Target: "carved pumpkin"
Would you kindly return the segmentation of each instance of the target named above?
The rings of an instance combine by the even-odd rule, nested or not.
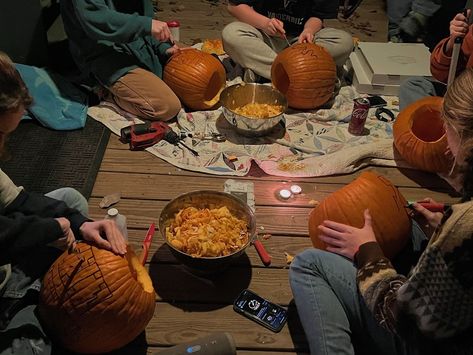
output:
[[[220,92],[224,89],[226,82],[226,74],[223,66],[219,60],[213,56],[196,49],[190,48],[182,50],[171,57],[165,66],[163,76],[164,81],[187,107],[193,110],[207,110],[218,104]]]
[[[434,172],[445,172],[449,170],[452,162],[445,154],[447,150],[447,140],[441,117],[442,97],[426,97],[411,104],[401,111],[395,121],[393,127],[394,144],[398,152],[405,160],[413,166],[425,171]]]
[[[411,222],[405,207],[407,202],[395,186],[391,184],[389,180],[372,172],[364,172],[354,181],[325,198],[320,204],[311,211],[309,218],[309,234],[315,248],[326,249],[326,244],[318,238],[319,232],[318,226],[325,220],[331,220],[360,228],[364,226],[364,210],[368,208],[372,217],[373,227],[376,237],[386,257],[393,258],[406,244],[410,236]]]
[[[63,253],[53,264],[44,278],[38,310],[41,318],[52,337],[70,350],[80,353],[105,353],[124,346],[142,332],[154,314],[155,304],[155,295],[151,280],[146,270],[130,248],[123,258],[108,251],[94,247],[85,243],[78,243],[77,248],[78,254]]]
[[[271,70],[271,79],[274,86],[286,96],[289,106],[298,109],[314,109],[324,104],[331,99],[334,92],[337,74],[336,73],[336,65],[333,59],[326,49],[315,44],[309,43],[302,43],[291,46],[280,52],[273,62]]]

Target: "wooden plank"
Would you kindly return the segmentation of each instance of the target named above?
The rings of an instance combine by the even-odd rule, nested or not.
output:
[[[301,235],[307,235],[308,216],[312,208],[300,208],[288,207],[283,209],[269,206],[256,206],[257,231],[274,234]],[[123,199],[114,207],[118,208],[121,213],[127,217],[127,224],[129,228],[146,228],[153,222],[157,225],[159,221],[159,216],[167,201],[142,200],[128,199]],[[100,199],[92,197],[89,201],[90,216],[95,219],[103,218],[106,212],[98,207]]]
[[[309,355],[309,353],[297,351],[287,352],[289,351],[284,351],[256,350],[246,350],[238,349],[237,347],[237,354],[240,355],[297,355]],[[169,348],[167,347],[151,347],[151,346],[147,348],[147,355],[159,355],[160,351]],[[141,354],[141,352],[133,352],[133,354]],[[130,353],[125,353],[128,354],[132,354],[132,352],[128,352]],[[113,355],[119,355],[114,353]]]
[[[248,288],[252,290],[261,296],[283,306],[288,306],[293,297],[289,284],[289,270],[274,268],[252,268],[247,258],[247,265],[242,267],[236,266],[231,266],[218,274],[205,277],[195,275],[182,265],[162,264],[151,264],[147,265],[157,296],[157,300],[172,304],[189,302],[203,304],[232,304],[242,290]]]
[[[146,329],[146,335],[147,343],[153,346],[160,345],[170,345],[182,343],[196,338],[205,336],[213,332],[220,331],[231,333],[238,348],[266,350],[276,350],[287,351],[297,349],[307,351],[307,347],[304,334],[301,327],[294,307],[290,307],[288,323],[280,333],[274,333],[236,313],[230,305],[212,305],[189,303],[176,304],[158,303],[153,317]]]
[[[208,190],[223,191],[223,179],[218,177],[182,176],[177,179],[168,176],[145,174],[127,174],[119,173],[99,172],[91,197],[102,197],[115,192],[121,192],[123,198],[133,199],[170,200],[183,193],[198,190]],[[267,205],[293,207],[311,207],[314,200],[320,201],[331,193],[343,186],[339,184],[311,183],[303,182],[299,183],[304,192],[286,201],[280,201],[277,197],[278,191],[282,188],[286,188],[291,184],[274,181],[254,180],[254,184],[256,205]],[[400,187],[400,191],[407,200],[419,200],[429,196],[440,202],[453,203],[458,200],[444,192],[434,191],[424,188],[418,188]]]
[[[207,174],[189,171],[178,168],[146,151],[134,151],[119,149],[107,149],[102,162],[101,171],[108,172],[140,173],[159,174],[175,176],[210,176]],[[290,180],[295,181],[308,181],[330,183],[349,183],[363,172],[372,170],[384,176],[397,186],[412,187],[426,187],[436,189],[449,189],[448,184],[437,175],[412,169],[400,169],[392,167],[371,167],[350,174],[310,178],[295,178]],[[257,177],[260,180],[277,180],[281,181],[288,180],[287,178],[267,175]],[[255,177],[247,176],[240,179],[251,179]]]
[[[288,268],[285,253],[288,253],[293,256],[313,246],[309,237],[272,236],[271,238],[266,240],[262,239],[261,241],[272,258],[271,268]],[[149,253],[147,261],[149,263],[179,264],[179,262],[173,255],[169,249],[159,231],[156,231]],[[243,257],[234,261],[233,265],[240,266],[248,266],[248,259],[252,266],[264,267],[254,247],[249,246],[246,250],[247,257]],[[135,251],[141,250],[141,246],[146,232],[145,230],[137,230],[131,229],[128,231],[129,242],[133,247]]]

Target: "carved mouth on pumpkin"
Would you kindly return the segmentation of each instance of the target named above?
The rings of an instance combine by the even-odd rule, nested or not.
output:
[[[153,286],[152,281],[146,269],[142,264],[130,246],[127,246],[127,252],[126,257],[130,271],[134,278],[142,287],[145,292],[150,293],[154,293],[154,289]]]

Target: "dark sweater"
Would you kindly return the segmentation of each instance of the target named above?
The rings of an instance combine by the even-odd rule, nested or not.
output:
[[[159,77],[162,77],[163,64],[167,59],[165,52],[171,46],[167,43],[162,43],[151,37],[151,27],[153,15],[152,3],[148,0],[61,0],[61,12],[65,29],[69,39],[71,53],[84,77],[94,83],[99,83],[105,86],[109,86],[126,73],[135,68],[140,67],[150,71]]]

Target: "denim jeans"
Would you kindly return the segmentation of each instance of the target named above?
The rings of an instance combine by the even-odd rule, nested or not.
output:
[[[356,268],[350,260],[336,254],[316,249],[309,249],[296,256],[291,265],[290,274],[290,282],[299,316],[307,337],[311,353],[316,355],[373,354],[393,355],[398,354],[417,354],[416,344],[409,344],[383,328],[377,323],[358,292],[356,280]],[[414,221],[412,231],[413,249],[421,248],[421,240],[427,239],[419,226]]]
[[[441,0],[387,0],[387,15],[389,20],[388,27],[388,33],[389,37],[399,34],[399,25],[403,17],[405,17],[411,10],[419,13],[427,17],[431,17],[440,9],[441,5]]]
[[[400,112],[409,105],[414,102],[425,97],[430,96],[444,96],[446,89],[446,85],[442,83],[430,78],[420,77],[410,77],[402,82],[400,86],[399,99],[399,106]]]

